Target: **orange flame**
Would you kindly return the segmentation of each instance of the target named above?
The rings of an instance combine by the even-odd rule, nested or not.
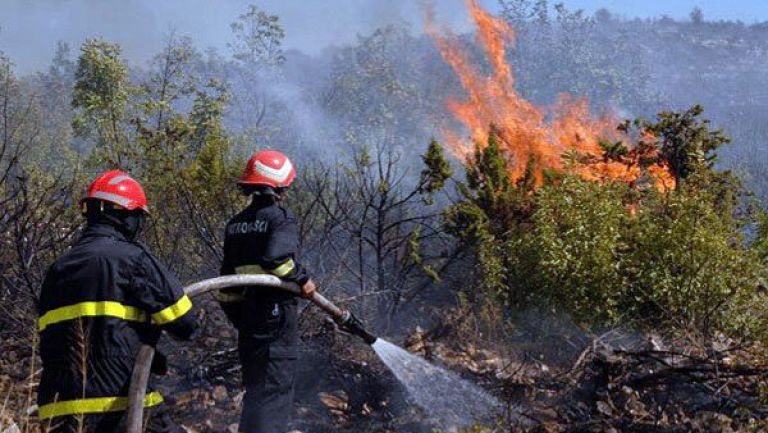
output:
[[[529,161],[535,162],[535,181],[540,185],[543,181],[543,169],[564,170],[568,168],[588,180],[616,180],[634,182],[644,174],[639,166],[606,159],[599,140],[630,142],[629,138],[617,130],[618,118],[612,114],[594,118],[590,112],[589,101],[563,93],[552,107],[546,108],[536,106],[521,96],[514,88],[514,75],[505,55],[506,45],[514,42],[515,30],[503,19],[493,16],[481,8],[475,0],[467,0],[468,9],[477,29],[477,38],[490,63],[492,73],[487,76],[481,74],[460,46],[456,37],[448,30],[438,31],[432,10],[427,10],[425,16],[425,31],[434,40],[443,59],[456,73],[466,93],[464,101],[450,98],[446,101],[447,110],[469,131],[469,141],[447,127],[441,131],[447,148],[459,157],[466,157],[474,148],[474,143],[484,146],[493,124],[501,146],[510,161],[510,176],[514,181],[523,176]],[[672,177],[666,169],[657,166],[647,169],[650,174],[656,176],[657,187],[673,185]],[[577,155],[582,164],[568,165],[563,157],[568,154]]]

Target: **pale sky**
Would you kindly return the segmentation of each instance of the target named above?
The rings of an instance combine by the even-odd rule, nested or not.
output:
[[[164,38],[173,27],[178,34],[191,36],[200,48],[212,46],[227,54],[226,42],[231,38],[229,24],[252,2],[269,12],[280,16],[287,34],[286,46],[314,54],[329,45],[347,43],[354,40],[357,34],[366,33],[383,24],[402,21],[410,22],[414,31],[420,31],[420,5],[423,0],[35,0],[0,0],[0,47],[15,63],[17,72],[25,73],[46,67],[53,55],[56,41],[63,40],[77,48],[87,37],[100,36],[122,45],[126,56],[131,62],[144,62],[161,48]],[[768,0],[554,0],[550,3],[562,1],[571,9],[583,8],[588,12],[604,7],[625,17],[653,17],[666,15],[684,19],[693,7],[700,6],[707,18],[739,20],[749,23],[768,20]],[[468,29],[463,0],[433,0],[437,6],[439,19],[460,30]],[[498,0],[481,0],[491,10],[499,10]]]

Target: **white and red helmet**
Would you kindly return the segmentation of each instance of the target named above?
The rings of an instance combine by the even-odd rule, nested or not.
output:
[[[241,185],[263,185],[275,188],[283,188],[287,187],[292,183],[296,176],[296,172],[294,166],[287,156],[278,151],[272,150],[263,150],[252,156],[248,162],[243,174],[238,182]]]
[[[125,172],[118,170],[111,170],[102,174],[95,179],[90,186],[85,196],[81,201],[81,204],[87,200],[99,200],[109,202],[128,210],[140,209],[148,213],[149,211],[146,196],[140,184]]]

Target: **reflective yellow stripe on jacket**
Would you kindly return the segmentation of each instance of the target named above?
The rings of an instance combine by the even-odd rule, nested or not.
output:
[[[63,401],[46,404],[40,407],[38,412],[40,420],[61,416],[78,414],[99,413],[122,411],[127,409],[129,401],[128,397],[101,397],[97,398],[91,398]],[[157,392],[152,392],[144,396],[144,407],[150,407],[155,406],[163,402],[163,397]]]
[[[45,313],[38,319],[38,329],[42,332],[47,326],[64,321],[85,317],[108,316],[130,321],[147,321],[147,315],[144,311],[136,307],[126,305],[113,301],[89,301],[58,308]],[[152,321],[159,325],[170,323],[187,313],[192,307],[191,301],[185,294],[174,304],[158,312],[151,315]]]
[[[295,267],[295,262],[291,259],[290,259],[271,271],[266,270],[259,265],[245,265],[236,267],[234,271],[238,274],[271,274],[279,277],[283,277],[289,274]],[[244,294],[231,291],[228,292],[220,291],[216,295],[217,300],[222,303],[230,303],[239,302],[245,300]]]
[[[110,301],[103,301],[99,302],[84,302],[63,307],[48,311],[39,318],[38,323],[38,327],[39,331],[43,331],[49,325],[82,317],[110,316],[130,321],[146,321],[147,317],[145,312],[135,307],[124,305],[118,302]]]
[[[295,267],[295,263],[291,258],[276,268],[271,270],[266,270],[259,265],[249,265],[239,266],[235,268],[236,274],[266,274],[270,273],[279,277],[283,277],[289,274]]]
[[[158,312],[151,315],[153,322],[160,325],[172,322],[187,313],[192,307],[192,303],[187,295],[183,295],[176,303]]]

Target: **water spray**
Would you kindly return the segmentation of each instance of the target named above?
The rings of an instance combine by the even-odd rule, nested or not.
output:
[[[129,391],[129,403],[126,415],[125,433],[141,433],[143,422],[143,400],[145,395],[150,374],[150,369],[155,350],[152,346],[142,345],[137,355],[131,379]],[[284,281],[274,275],[230,275],[204,280],[185,287],[184,291],[189,297],[216,290],[233,287],[252,286],[262,286],[276,288],[300,295],[301,291],[298,285]],[[315,292],[308,299],[332,317],[342,331],[359,337],[368,344],[372,345],[377,341],[377,337],[368,332],[362,322],[349,311],[340,308],[319,293]]]

